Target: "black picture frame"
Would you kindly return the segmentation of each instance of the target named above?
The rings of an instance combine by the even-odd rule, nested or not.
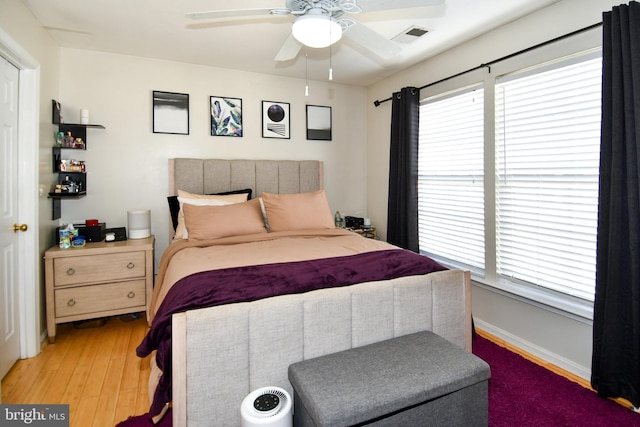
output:
[[[243,137],[242,111],[242,99],[229,97],[210,96],[210,129],[212,137],[213,136]]]
[[[332,141],[332,108],[328,106],[308,105],[306,107],[306,136],[307,140],[317,140]]]
[[[189,135],[189,94],[159,91],[154,90],[152,95],[153,123],[153,133]]]
[[[265,138],[290,139],[290,103],[267,101],[262,101],[262,137]]]

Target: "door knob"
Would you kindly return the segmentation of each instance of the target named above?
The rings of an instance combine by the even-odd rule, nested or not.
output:
[[[25,224],[19,225],[14,223],[13,228],[14,233],[19,231],[26,232],[28,228],[29,227]]]

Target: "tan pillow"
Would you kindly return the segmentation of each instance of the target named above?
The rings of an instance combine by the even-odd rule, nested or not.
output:
[[[187,204],[199,206],[218,206],[244,202],[247,202],[248,194],[214,195],[205,195],[190,193],[182,190],[178,190],[178,200],[180,204],[180,210],[178,216],[178,225],[177,225],[174,238],[177,239],[188,239],[188,230],[185,226],[183,208],[184,204]]]
[[[315,192],[291,194],[280,194],[262,193],[262,198],[269,226],[270,231],[281,231],[307,229],[320,229],[335,228],[333,217],[331,213],[328,201],[324,190],[320,190]]]
[[[263,220],[259,200],[255,199],[247,202],[217,206],[199,206],[188,204],[183,205],[186,226],[189,231],[189,240],[206,240],[241,235],[263,233],[267,232]]]

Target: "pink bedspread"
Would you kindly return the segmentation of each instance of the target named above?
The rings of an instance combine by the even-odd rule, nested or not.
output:
[[[161,258],[150,307],[149,318],[151,323],[159,306],[173,284],[183,277],[197,272],[223,268],[325,258],[350,255],[378,250],[393,249],[397,247],[382,241],[364,238],[356,233],[339,228],[265,233],[240,236],[204,241],[177,240],[166,249]]]

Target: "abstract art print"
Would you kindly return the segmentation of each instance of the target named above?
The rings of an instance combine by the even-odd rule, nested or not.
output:
[[[242,116],[242,99],[236,98],[210,96],[211,136],[224,136],[243,137]]]
[[[290,139],[290,104],[281,102],[262,101],[262,138],[277,138]]]
[[[332,112],[331,107],[324,106],[306,105],[307,127],[307,140],[321,140],[332,141]]]
[[[153,133],[181,134],[185,135],[189,135],[189,95],[180,93],[153,91]]]

